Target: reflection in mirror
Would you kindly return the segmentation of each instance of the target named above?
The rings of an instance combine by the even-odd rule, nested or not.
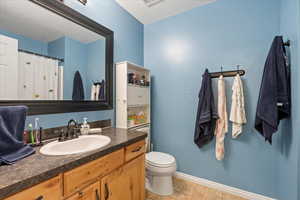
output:
[[[105,39],[104,37],[46,9],[27,0],[0,0],[0,100],[65,100],[82,101],[86,100],[101,101],[105,101],[106,97],[105,84]]]

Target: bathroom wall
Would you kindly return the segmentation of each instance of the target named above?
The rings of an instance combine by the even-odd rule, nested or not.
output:
[[[48,44],[41,41],[31,39],[31,38],[13,33],[5,30],[0,30],[0,34],[17,39],[19,41],[18,44],[19,45],[18,48],[24,50],[30,51],[32,52],[41,54],[46,55],[48,54]]]
[[[280,20],[284,21],[292,16],[282,17],[279,12],[283,12],[281,0],[220,0],[213,3],[149,25],[145,25],[145,40],[144,44],[145,54],[145,66],[151,70],[153,77],[152,103],[153,141],[155,150],[170,153],[176,157],[178,164],[178,170],[182,172],[253,192],[276,198],[296,200],[296,171],[293,165],[297,160],[297,149],[295,133],[290,127],[294,121],[285,120],[281,125],[282,127],[274,137],[274,144],[270,145],[264,141],[263,137],[254,130],[254,119],[264,63],[274,36],[283,33],[283,28],[280,24]],[[197,98],[201,83],[202,75],[206,67],[211,71],[219,71],[221,64],[227,70],[235,70],[236,64],[241,64],[246,71],[246,75],[243,78],[245,94],[247,118],[248,122],[239,138],[235,140],[231,138],[231,125],[225,141],[225,147],[226,153],[224,161],[217,161],[215,157],[215,140],[200,150],[193,142],[194,130],[198,99]],[[232,78],[226,78],[226,82],[228,106],[226,110],[230,111]],[[293,62],[293,69],[298,68],[297,63]],[[282,186],[286,186],[286,191],[281,191]],[[214,89],[216,89],[216,80],[214,80]],[[280,170],[292,170],[285,173]],[[284,166],[285,161],[288,166]],[[284,180],[281,184],[281,178]]]
[[[143,25],[140,23],[123,9],[114,1],[110,0],[93,1],[89,1],[85,6],[76,1],[70,0],[65,0],[66,4],[90,18],[114,31],[115,35],[114,44],[114,61],[117,62],[127,60],[138,64],[143,65]],[[57,114],[46,115],[30,116],[27,119],[27,125],[29,122],[33,122],[35,117],[39,117],[41,122],[41,126],[45,127],[45,128],[49,127],[65,125],[69,119],[74,118],[80,120],[84,117],[88,117],[89,121],[108,119],[114,120],[114,110],[109,110],[107,111],[77,112],[73,113]]]
[[[86,86],[87,95],[88,99],[91,99],[91,93],[92,81],[100,81],[105,80],[105,40],[100,40],[87,44],[87,62],[88,60],[86,74],[87,79]]]
[[[299,124],[300,120],[299,111],[300,106],[296,103],[300,101],[299,90],[299,63],[299,29],[300,25],[299,12],[299,0],[281,0],[280,21],[280,31],[287,41],[287,39],[291,40],[291,46],[287,48],[291,66],[292,92],[292,118],[280,127],[282,131],[277,141],[274,145],[277,151],[278,183],[277,187],[278,195],[278,199],[284,199],[294,200],[299,199],[298,178],[299,172],[298,161],[299,151],[298,153],[299,145]]]
[[[65,71],[64,76],[64,88],[64,99],[72,100],[73,86],[73,81],[76,70],[77,72],[78,70],[81,76],[84,88],[84,94],[86,99],[87,93],[88,93],[86,89],[87,77],[86,75],[87,71],[86,69],[88,61],[87,58],[88,49],[86,44],[80,42],[68,37],[65,37],[65,54],[64,67]]]

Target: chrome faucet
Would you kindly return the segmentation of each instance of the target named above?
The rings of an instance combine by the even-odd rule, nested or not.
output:
[[[61,142],[73,139],[78,138],[80,134],[80,129],[78,123],[77,124],[76,120],[72,119],[68,122],[66,133],[64,129],[62,129],[58,140]]]

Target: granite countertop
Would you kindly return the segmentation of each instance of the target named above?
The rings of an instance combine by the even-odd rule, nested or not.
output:
[[[111,143],[104,147],[97,150],[92,151],[80,154],[69,155],[63,156],[46,156],[39,153],[39,148],[36,148],[36,153],[12,165],[8,165],[0,166],[0,199],[3,199],[11,195],[19,192],[58,175],[59,174],[75,168],[81,165],[97,159],[116,150],[123,148],[123,147],[141,140],[147,136],[147,133],[140,132],[136,131],[132,131],[125,129],[107,128],[102,131],[101,135],[105,135],[111,138]]]

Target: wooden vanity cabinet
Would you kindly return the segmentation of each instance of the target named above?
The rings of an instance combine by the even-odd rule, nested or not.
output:
[[[58,176],[41,183],[30,188],[5,199],[6,200],[145,200],[145,141],[140,141],[115,151],[95,160],[71,170],[63,173]]]
[[[124,164],[124,149],[120,149],[107,155],[103,157],[81,166],[67,172],[65,172],[63,176],[64,180],[64,196],[68,196],[73,193],[77,191],[83,187],[93,182],[100,177],[102,177],[121,166]]]
[[[68,200],[100,200],[100,183],[98,182],[95,183],[81,190],[67,199]]]
[[[61,176],[58,176],[53,178],[39,184],[21,192],[14,195],[5,199],[6,200],[60,200],[61,198]]]
[[[145,185],[144,179],[145,181],[144,163],[145,159],[143,155],[126,164],[122,167],[101,179],[101,199],[104,200],[144,200],[145,198],[144,183]]]
[[[123,167],[124,169],[124,174],[125,172],[127,178],[129,178],[130,186],[131,197],[130,200],[144,200],[145,198],[145,156],[144,154],[128,163]]]
[[[142,154],[144,154],[146,150],[145,141],[143,140],[144,141],[140,141],[130,145],[126,147],[125,148],[125,161],[127,162],[137,157]]]

